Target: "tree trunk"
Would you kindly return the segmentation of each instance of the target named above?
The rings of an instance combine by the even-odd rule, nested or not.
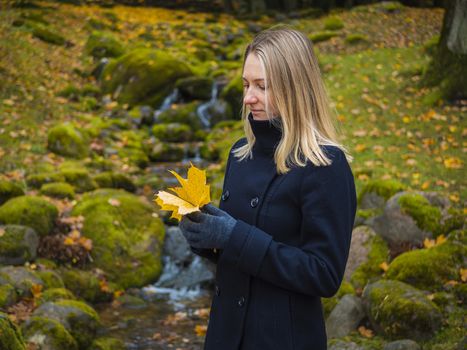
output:
[[[429,85],[439,85],[439,97],[450,100],[467,98],[467,0],[448,0],[439,42],[430,64],[424,76],[424,81]]]

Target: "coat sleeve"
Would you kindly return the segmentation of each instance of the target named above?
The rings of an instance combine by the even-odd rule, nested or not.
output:
[[[349,251],[356,210],[356,195],[353,175],[343,152],[339,150],[330,166],[306,168],[302,178],[300,200],[302,221],[300,234],[301,240],[300,246],[293,246],[274,241],[271,235],[256,227],[238,220],[221,258],[223,262],[234,264],[243,272],[264,280],[282,288],[309,295],[324,297],[331,297],[337,292],[342,281]]]

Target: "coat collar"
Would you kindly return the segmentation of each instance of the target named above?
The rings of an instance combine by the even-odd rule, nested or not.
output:
[[[279,127],[275,126],[268,120],[254,120],[251,111],[248,115],[248,119],[254,135],[256,140],[252,150],[254,155],[258,153],[269,155],[274,154],[275,149],[279,142],[282,136],[282,132]]]

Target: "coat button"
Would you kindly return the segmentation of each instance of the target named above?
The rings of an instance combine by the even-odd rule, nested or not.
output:
[[[227,200],[230,194],[228,190],[227,190],[222,194],[221,198],[223,201]]]
[[[245,298],[243,297],[242,297],[238,299],[238,305],[239,307],[243,307],[245,302]]]
[[[215,288],[215,292],[216,296],[219,296],[220,294],[220,289],[216,284]]]
[[[257,206],[259,202],[259,198],[257,197],[253,197],[255,198],[251,199],[250,205],[252,206],[250,207],[254,207],[253,208]]]

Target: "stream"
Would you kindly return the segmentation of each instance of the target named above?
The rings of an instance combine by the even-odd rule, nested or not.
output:
[[[95,309],[99,314],[103,327],[99,336],[111,336],[122,340],[128,350],[153,350],[164,349],[194,350],[202,349],[207,324],[212,293],[212,281],[214,277],[214,267],[199,257],[193,254],[177,227],[166,226],[166,237],[162,260],[164,268],[159,280],[155,283],[140,289],[132,289],[125,291],[128,296],[138,298],[137,301],[105,303],[95,305]],[[191,162],[199,167],[205,167],[210,163],[199,157],[199,147],[195,147],[193,156],[189,158],[187,149],[184,159],[180,162],[166,163],[151,163],[148,168],[150,173],[159,176],[167,186],[178,185],[177,181],[166,169],[171,169],[182,173]],[[217,102],[218,85],[215,81],[212,88],[211,98],[198,106],[197,113],[205,129],[210,129],[210,117],[208,108]],[[166,98],[159,109],[155,110],[153,116],[155,121],[161,112],[170,108],[173,103],[177,103],[179,98],[178,92],[175,88]]]

